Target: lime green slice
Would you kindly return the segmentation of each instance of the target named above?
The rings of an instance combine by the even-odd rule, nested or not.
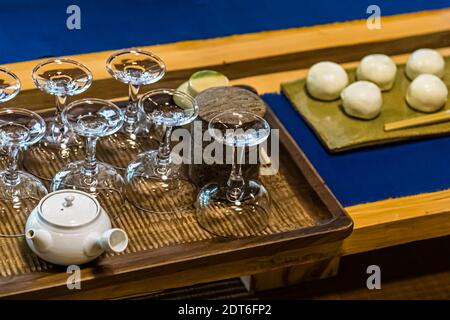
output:
[[[188,91],[188,81],[186,81],[180,85],[177,89],[177,90],[182,92],[186,94],[190,94]],[[184,104],[183,100],[179,95],[175,95],[174,98],[174,102],[179,106],[182,108],[183,108],[183,104]]]
[[[202,70],[192,74],[189,80],[188,85],[188,93],[194,97],[204,90],[214,87],[223,86],[229,86],[229,79],[224,75],[216,71],[210,70]]]
[[[180,85],[177,89],[177,90],[187,94],[189,94],[188,89],[189,83],[190,82],[186,81]]]

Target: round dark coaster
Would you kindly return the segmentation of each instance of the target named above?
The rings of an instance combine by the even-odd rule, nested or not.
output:
[[[234,87],[238,87],[244,89],[245,89],[255,94],[258,94],[257,90],[253,87],[249,85],[241,84],[236,84],[238,85],[234,85]]]
[[[231,86],[233,87],[216,87],[208,89],[200,93],[196,98],[199,108],[199,119],[208,122],[216,115],[221,112],[228,111],[238,111],[249,112],[264,118],[267,108],[266,103],[256,94],[247,89]]]

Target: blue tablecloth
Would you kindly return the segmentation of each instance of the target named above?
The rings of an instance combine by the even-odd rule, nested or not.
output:
[[[390,198],[436,191],[450,188],[450,137],[421,140],[360,149],[337,154],[330,154],[322,145],[314,133],[284,95],[274,94],[267,94],[262,97],[271,107],[315,167],[330,188],[343,205],[347,206]]]
[[[408,12],[449,7],[450,0],[377,0],[315,0],[311,1],[295,0],[274,1],[270,0],[60,0],[0,0],[0,64],[46,57],[90,52],[136,46],[171,42],[192,39],[200,39],[237,34],[320,24],[366,18],[370,15],[366,13],[368,5],[375,4],[380,7],[382,16]],[[81,10],[81,30],[68,30],[65,22],[69,16],[66,12],[68,5],[77,4]]]

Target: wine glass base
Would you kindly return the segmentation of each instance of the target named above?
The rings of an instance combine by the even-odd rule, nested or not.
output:
[[[84,158],[85,154],[84,149],[78,144],[62,149],[60,146],[54,147],[43,142],[42,142],[34,146],[30,147],[25,153],[22,164],[27,171],[43,180],[51,181],[57,172],[70,163]]]
[[[100,139],[97,144],[97,156],[100,161],[110,164],[116,169],[124,171],[133,160],[141,153],[148,150],[158,149],[159,142],[155,139],[152,139],[147,136],[136,135],[138,136],[132,136],[128,133],[123,132],[119,132]]]
[[[65,125],[60,118],[59,112],[53,117],[47,119],[46,124],[46,131],[44,137],[41,139],[40,144],[44,144],[45,148],[54,149],[58,150],[68,148],[68,149],[79,148],[83,148],[84,144],[83,139],[75,134],[72,130]]]
[[[52,192],[57,190],[70,189],[80,190],[88,193],[96,197],[107,213],[114,219],[123,211],[122,208],[124,204],[123,190],[124,182],[122,176],[111,165],[101,162],[97,162],[98,166],[97,173],[91,176],[85,174],[84,160],[80,161],[76,161],[69,164],[56,174],[52,181],[50,188]]]
[[[150,151],[138,156],[136,160],[128,166],[127,172],[125,177],[126,185],[126,198],[136,207],[144,211],[159,213],[166,213],[192,209],[195,202],[198,191],[198,187],[188,179],[184,169],[181,164],[177,161],[168,165],[168,173],[163,177],[156,173],[156,159],[157,151]]]
[[[220,186],[216,183],[210,183],[203,187],[198,195],[196,215],[197,221],[202,228],[214,235],[227,238],[238,238],[259,235],[267,228],[269,221],[270,198],[267,190],[262,184],[254,180],[248,180],[242,189],[243,191],[238,200],[234,200],[228,195],[229,189],[224,186]]]
[[[23,236],[26,221],[29,215],[38,204],[41,198],[48,194],[47,190],[40,180],[28,173],[21,171],[18,172],[19,183],[13,186],[6,184],[4,177],[5,173],[4,171],[0,173],[0,237],[14,237]]]

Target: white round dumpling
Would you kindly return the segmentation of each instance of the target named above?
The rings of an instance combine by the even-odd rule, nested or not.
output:
[[[371,82],[367,81],[357,81],[345,88],[341,93],[342,103],[344,110],[348,115],[358,118],[365,119],[372,119],[379,115],[383,103],[381,91],[378,86]]]
[[[363,58],[358,66],[356,73],[358,80],[365,80],[370,81],[374,83],[383,91],[391,89],[394,83],[397,69],[396,65],[392,59],[388,56],[383,54],[372,54]]]
[[[407,63],[406,68],[406,74],[410,80],[414,80],[418,75],[423,74],[432,74],[442,78],[444,74],[445,68],[445,62],[443,58],[436,50],[424,48],[425,49],[419,49],[413,52],[410,56]]]
[[[414,109],[425,112],[432,112],[436,111],[445,105],[448,95],[448,89],[442,80],[435,75],[427,74],[422,74],[413,80],[409,86],[407,91],[406,98],[407,103]]]
[[[310,95],[317,99],[322,100],[329,101],[337,99],[342,91],[348,84],[348,76],[345,70],[337,63],[327,61],[323,61],[315,64],[309,69],[306,80],[307,89]]]

